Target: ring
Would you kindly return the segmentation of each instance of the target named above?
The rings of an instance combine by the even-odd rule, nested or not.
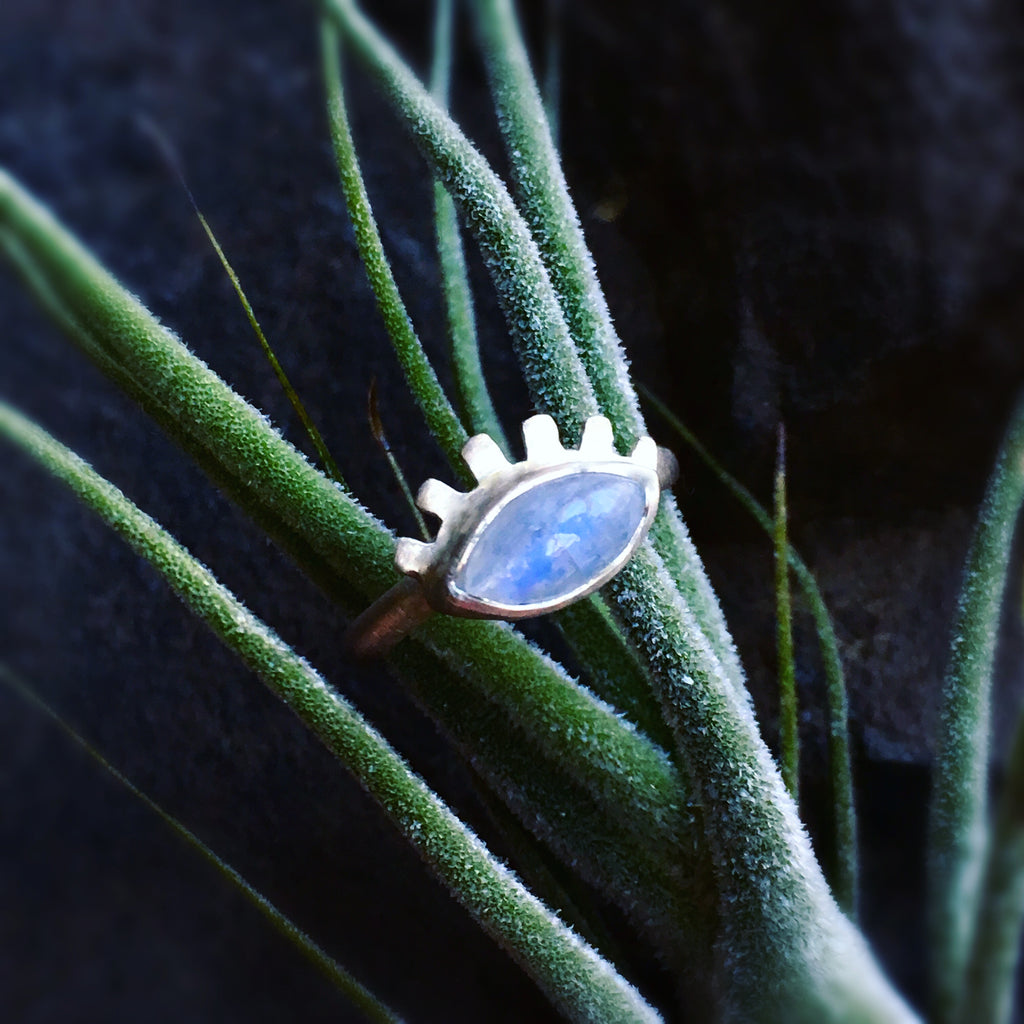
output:
[[[350,625],[345,642],[358,657],[382,656],[405,635],[436,612],[465,617],[513,620],[537,616],[565,607],[599,589],[625,566],[647,533],[657,511],[661,490],[671,486],[679,470],[674,456],[645,435],[628,457],[616,453],[610,420],[600,415],[587,419],[578,449],[563,448],[554,419],[537,414],[522,423],[527,458],[512,464],[489,434],[474,435],[461,453],[478,485],[464,494],[433,478],[424,481],[415,504],[441,521],[432,543],[403,537],[398,541],[394,564],[406,577],[374,602]]]

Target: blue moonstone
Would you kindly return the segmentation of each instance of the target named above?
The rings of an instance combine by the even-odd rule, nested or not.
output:
[[[464,593],[476,599],[505,606],[525,606],[552,602],[569,595],[598,575],[628,547],[645,515],[646,497],[643,485],[634,479],[607,473],[579,473],[538,484],[509,502],[488,525],[452,582]]]

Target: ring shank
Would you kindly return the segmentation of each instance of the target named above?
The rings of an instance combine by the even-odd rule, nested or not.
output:
[[[418,580],[406,576],[382,595],[352,622],[345,635],[346,645],[356,657],[366,658],[383,656],[403,637],[434,614],[434,609],[428,604]]]

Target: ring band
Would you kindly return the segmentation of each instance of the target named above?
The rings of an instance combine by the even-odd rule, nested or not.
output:
[[[359,615],[346,631],[346,646],[360,658],[381,656],[434,613],[511,620],[537,616],[566,606],[596,591],[621,570],[643,540],[656,514],[661,491],[671,486],[679,470],[674,454],[643,436],[628,457],[615,451],[611,424],[603,415],[587,419],[578,450],[562,448],[554,419],[539,414],[523,422],[526,459],[510,464],[493,438],[480,433],[469,440],[461,453],[479,483],[466,494],[430,478],[420,488],[415,504],[441,519],[437,535],[432,543],[401,537],[396,548],[395,565],[406,576]]]

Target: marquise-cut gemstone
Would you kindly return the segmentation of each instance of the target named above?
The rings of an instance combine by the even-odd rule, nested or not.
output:
[[[558,478],[535,486],[510,501],[488,525],[453,582],[458,589],[476,599],[505,606],[525,606],[554,602],[569,595],[595,578],[625,550],[645,517],[646,497],[643,484],[627,477],[608,473],[589,472]]]

